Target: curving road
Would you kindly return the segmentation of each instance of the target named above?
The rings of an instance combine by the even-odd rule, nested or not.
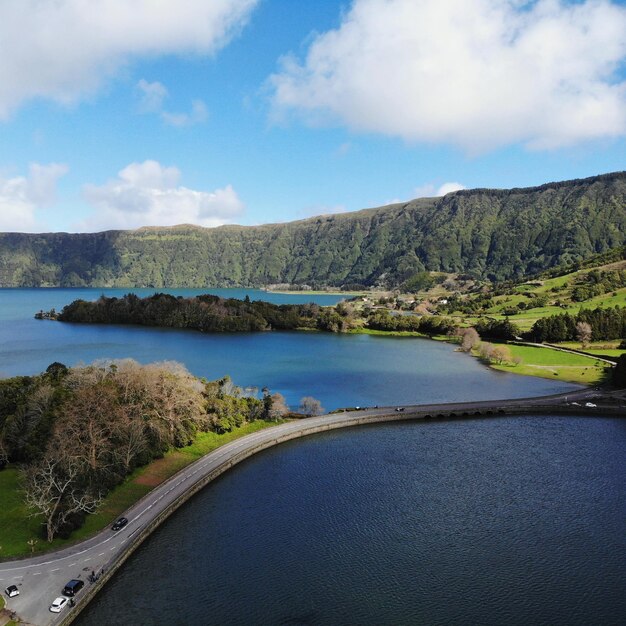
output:
[[[611,414],[626,415],[626,400],[619,392],[603,393],[589,388],[571,393],[537,398],[463,403],[419,405],[362,409],[291,422],[254,433],[225,445],[201,458],[156,488],[124,513],[129,520],[128,526],[117,532],[107,529],[80,544],[52,553],[0,564],[0,588],[16,583],[21,595],[7,600],[7,608],[15,613],[24,623],[41,626],[69,623],[149,533],[191,496],[213,479],[237,463],[261,450],[291,439],[331,429],[388,421],[446,417],[469,417],[477,415],[519,414],[531,412],[548,413],[564,412],[603,415]],[[66,582],[74,577],[85,580],[85,587],[76,598],[76,607],[66,606],[59,615],[51,613],[48,608],[53,599],[59,595]],[[87,581],[92,571],[101,575],[95,585]],[[598,408],[588,408],[583,405],[591,400]]]

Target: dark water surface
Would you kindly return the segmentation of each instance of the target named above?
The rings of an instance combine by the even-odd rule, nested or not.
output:
[[[181,361],[195,375],[215,380],[229,374],[238,385],[264,387],[283,393],[291,406],[296,407],[303,396],[315,396],[328,411],[341,406],[405,404],[419,402],[453,401],[523,397],[566,391],[577,387],[556,381],[505,374],[488,369],[474,358],[454,351],[454,346],[423,339],[382,337],[325,333],[287,332],[224,334],[205,334],[194,331],[125,326],[86,325],[34,320],[32,315],[40,309],[59,308],[77,298],[96,299],[102,293],[119,296],[130,290],[96,289],[0,289],[0,376],[28,375],[42,372],[51,362],[58,361],[70,366],[100,359],[133,358],[142,363],[169,360]],[[318,296],[271,294],[250,290],[222,290],[210,291],[226,296],[274,299],[277,303],[313,300],[326,305],[338,301],[338,296]],[[167,290],[176,295],[194,295],[201,290]],[[136,290],[139,295],[148,295],[155,290]]]
[[[475,420],[395,424],[337,431],[284,444],[253,457],[196,496],[145,542],[76,623],[82,626],[113,624],[169,625],[330,624],[547,624],[624,624],[626,617],[626,421],[617,419],[560,417],[520,417]]]

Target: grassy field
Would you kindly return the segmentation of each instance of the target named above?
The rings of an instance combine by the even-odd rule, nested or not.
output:
[[[586,384],[599,384],[605,381],[610,372],[610,368],[603,363],[592,358],[551,349],[527,346],[508,345],[513,357],[518,357],[522,359],[521,363],[516,365],[510,364],[499,365],[495,364],[491,365],[494,369],[518,374],[542,377],[570,382]]]
[[[0,558],[5,558],[28,555],[32,549],[26,542],[36,538],[35,552],[58,549],[94,534],[108,525],[130,506],[158,485],[197,459],[220,446],[250,433],[281,423],[257,421],[245,425],[229,433],[221,435],[214,433],[200,433],[191,446],[168,452],[164,457],[138,469],[122,483],[107,495],[97,513],[88,516],[84,526],[74,532],[69,540],[55,539],[51,544],[40,537],[40,519],[29,517],[29,512],[23,503],[19,482],[19,473],[17,469],[10,467],[0,472],[0,501],[3,505],[0,509]]]
[[[570,349],[581,350],[590,354],[603,355],[614,357],[618,357],[626,353],[626,349],[619,349],[618,347],[621,342],[619,339],[614,341],[604,341],[587,344],[584,350],[579,342],[566,342],[560,343],[557,345]]]

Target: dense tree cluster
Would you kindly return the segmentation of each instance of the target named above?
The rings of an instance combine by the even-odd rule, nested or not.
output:
[[[259,286],[272,284],[345,286],[349,285],[417,288],[425,280],[424,270],[464,274],[491,280],[520,279],[558,265],[575,267],[588,257],[624,245],[626,237],[626,172],[525,189],[495,190],[480,189],[455,192],[440,198],[422,199],[352,213],[321,216],[296,222],[250,227],[226,226],[213,229],[186,226],[84,234],[34,234],[0,233],[0,286],[27,286],[211,287]]]
[[[539,342],[552,342],[575,341],[579,338],[580,327],[576,327],[580,323],[585,323],[591,327],[591,338],[586,336],[585,340],[597,341],[618,339],[626,337],[626,307],[613,307],[590,309],[581,309],[575,316],[565,313],[538,319],[533,325],[531,329],[525,336],[532,341]]]
[[[165,294],[158,294],[142,299],[132,293],[120,298],[108,298],[104,296],[93,302],[77,300],[66,306],[58,316],[58,320],[66,322],[127,324],[194,329],[206,332],[252,332],[256,331],[308,329],[332,332],[347,332],[358,325],[356,310],[351,302],[341,302],[334,307],[321,307],[315,304],[277,305],[261,301],[226,299],[211,295],[204,295],[191,298],[176,297]],[[428,334],[446,334],[453,326],[450,320],[439,317],[393,314],[387,309],[371,309],[366,314],[364,324],[366,328],[387,331],[416,331]]]
[[[251,332],[269,330],[290,330],[301,328],[336,330],[346,316],[341,316],[341,309],[324,310],[316,304],[278,305],[262,301],[227,299],[212,295],[204,295],[188,298],[159,293],[149,297],[140,298],[134,294],[128,294],[121,298],[108,298],[104,296],[93,302],[77,300],[64,307],[58,318],[62,322],[129,324],[193,329],[205,332]]]
[[[405,331],[418,332],[430,335],[446,335],[454,326],[451,320],[442,317],[434,316],[423,316],[395,314],[386,309],[375,309],[370,312],[366,320],[366,327],[376,330],[400,332]]]
[[[514,324],[507,319],[503,320],[498,320],[491,318],[485,318],[477,320],[475,327],[480,336],[483,337],[499,341],[506,341],[514,339],[520,335],[520,329]]]
[[[276,419],[288,410],[283,399],[266,391],[262,399],[245,394],[227,378],[209,384],[190,375],[182,365],[170,362],[141,366],[130,359],[69,369],[60,364],[52,364],[43,375],[0,380],[0,461],[17,463],[22,467],[26,502],[35,515],[41,516],[45,536],[51,541],[57,535],[66,536],[82,523],[85,515],[94,511],[102,497],[136,468],[162,456],[169,448],[189,445],[199,431],[226,432],[246,422],[258,419]]]
[[[622,270],[604,271],[596,269],[584,274],[577,282],[579,283],[572,289],[571,297],[574,302],[582,302],[590,299],[616,290],[626,286],[626,271]]]

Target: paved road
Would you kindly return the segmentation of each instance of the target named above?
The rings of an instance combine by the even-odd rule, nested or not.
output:
[[[415,419],[440,416],[509,413],[567,411],[607,414],[598,393],[590,388],[570,393],[538,398],[462,403],[406,406],[401,412],[395,407],[374,407],[291,422],[251,434],[221,447],[192,464],[158,487],[123,514],[130,520],[127,526],[118,532],[106,529],[90,539],[63,550],[18,561],[0,563],[0,588],[15,583],[21,591],[19,596],[7,600],[7,608],[13,611],[25,622],[38,626],[47,626],[61,623],[75,613],[125,559],[149,531],[185,500],[215,477],[238,462],[262,449],[290,439],[331,429],[383,421]],[[66,582],[73,578],[85,580],[85,587],[76,598],[77,608],[65,607],[60,615],[49,612],[48,608],[53,599],[59,595]],[[612,412],[619,411],[611,394],[604,394],[604,401]],[[99,582],[92,586],[87,579],[92,572],[99,573],[104,570],[104,574]],[[584,404],[592,398],[598,405],[598,409],[585,409]]]

